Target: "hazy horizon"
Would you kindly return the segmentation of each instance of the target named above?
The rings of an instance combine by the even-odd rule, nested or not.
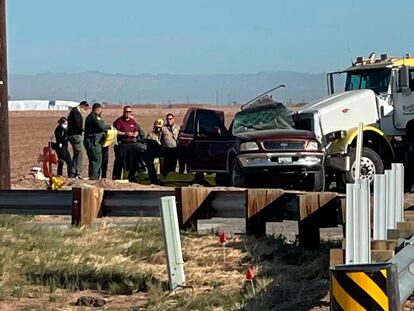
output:
[[[274,92],[276,99],[285,102],[296,102],[309,101],[320,97],[326,94],[325,73],[315,74],[291,72],[286,71],[274,72],[269,71],[256,73],[238,74],[203,74],[199,75],[183,74],[139,74],[135,75],[103,73],[99,71],[88,71],[80,73],[47,73],[28,75],[9,75],[9,94],[12,99],[58,99],[79,101],[86,97],[95,99],[99,101],[116,102],[156,102],[160,103],[185,102],[221,103],[230,104],[244,102],[280,84],[285,84],[287,87]]]

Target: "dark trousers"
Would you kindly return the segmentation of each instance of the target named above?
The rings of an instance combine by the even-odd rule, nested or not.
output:
[[[186,162],[184,157],[182,153],[178,147],[177,151],[179,168],[179,173],[184,174],[184,173],[186,170]]]
[[[159,182],[154,163],[155,158],[157,158],[161,157],[163,153],[161,145],[154,141],[149,139],[147,142],[147,149],[143,156],[143,159],[147,168],[148,176],[152,184],[159,184]]]
[[[71,173],[72,177],[80,176],[82,173],[82,160],[83,162],[82,153],[82,149],[83,139],[82,135],[70,135],[72,136],[68,136],[68,140],[71,144],[72,145],[73,153],[72,172]]]
[[[84,141],[84,145],[87,152],[89,163],[88,171],[88,175],[91,180],[95,180],[99,179],[100,172],[102,164],[102,145],[96,141],[97,139],[93,137],[89,138],[90,137],[85,137]]]
[[[120,179],[122,174],[122,169],[128,171],[128,180],[133,182],[136,181],[136,173],[140,168],[141,163],[143,159],[143,151],[139,145],[140,144],[132,143],[130,144],[120,144],[114,149],[115,153],[115,158],[113,172],[113,179]]]
[[[117,179],[121,179],[122,172],[124,165],[124,161],[122,156],[121,155],[121,147],[120,145],[116,145],[114,146],[114,150],[115,158],[113,168],[112,179],[116,180]]]
[[[107,178],[108,163],[109,159],[109,147],[102,147],[102,161],[101,168],[100,172],[101,178]]]
[[[164,148],[164,168],[162,173],[164,176],[168,175],[169,172],[175,172],[176,170],[178,156],[177,155],[177,148]]]
[[[72,174],[72,160],[67,145],[65,145],[60,148],[57,148],[56,151],[58,158],[57,173],[58,177],[63,175],[63,168],[65,162],[67,166],[67,176],[69,177],[73,177]]]

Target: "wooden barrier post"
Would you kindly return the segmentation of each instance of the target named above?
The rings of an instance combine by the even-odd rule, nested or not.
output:
[[[306,194],[299,195],[299,213],[300,217],[299,224],[299,244],[305,248],[312,249],[319,247],[320,243],[320,228],[325,227],[336,226],[340,221],[340,202],[335,193],[324,192],[320,193],[315,192]]]
[[[257,236],[266,235],[266,222],[271,221],[271,218],[277,217],[277,214],[282,212],[282,210],[278,211],[274,209],[277,200],[284,195],[284,191],[280,189],[248,189],[246,193],[246,230],[249,234],[253,234]]]
[[[208,218],[211,208],[211,203],[209,199],[211,192],[211,188],[199,187],[182,187],[180,188],[176,188],[177,208],[179,223],[181,229],[188,229],[192,227],[197,226],[197,220],[202,219]]]
[[[72,225],[80,226],[87,225],[91,225],[94,218],[98,217],[100,211],[103,198],[104,189],[99,187],[91,186],[87,185],[83,185],[79,187],[74,187],[72,190]]]

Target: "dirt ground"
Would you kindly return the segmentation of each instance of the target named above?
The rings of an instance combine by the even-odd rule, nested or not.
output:
[[[33,178],[28,175],[32,167],[39,165],[37,161],[39,155],[53,136],[54,130],[57,125],[57,120],[62,116],[67,116],[68,111],[25,111],[21,112],[10,112],[11,167],[12,188],[32,188],[43,187],[43,182],[36,182]],[[177,124],[181,124],[187,108],[152,108],[148,107],[142,108],[133,107],[134,117],[147,133],[152,129],[153,122],[158,118],[164,118],[167,113],[174,113]],[[106,122],[112,124],[114,120],[122,114],[122,107],[118,108],[114,108],[104,109],[103,117]],[[239,107],[213,107],[212,105],[211,109],[217,109],[225,111],[226,121],[230,122],[234,113],[238,111]],[[111,176],[114,157],[112,148],[111,148],[108,174]],[[84,174],[86,177],[87,169],[87,158],[85,152],[84,157]]]

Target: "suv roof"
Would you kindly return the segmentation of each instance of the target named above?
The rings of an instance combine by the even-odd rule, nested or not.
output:
[[[258,108],[275,106],[274,107],[281,105],[285,106],[280,102],[275,101],[271,96],[267,96],[267,95],[260,98],[244,107],[241,108],[241,111],[243,111]]]

